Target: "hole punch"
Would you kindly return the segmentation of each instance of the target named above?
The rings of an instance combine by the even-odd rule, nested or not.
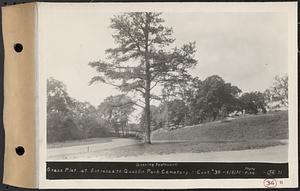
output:
[[[22,52],[23,48],[23,45],[20,43],[16,43],[14,46],[14,50],[19,53]]]
[[[18,146],[18,148],[17,146],[15,150],[18,155],[21,156],[25,153],[25,151],[24,147],[20,146]]]

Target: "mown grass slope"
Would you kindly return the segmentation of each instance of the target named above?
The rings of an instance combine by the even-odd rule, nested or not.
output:
[[[276,112],[258,115],[251,115],[237,118],[232,120],[226,121],[219,121],[202,124],[169,131],[161,129],[153,132],[152,137],[153,140],[182,140],[199,141],[203,142],[208,141],[218,142],[223,141],[244,141],[265,140],[269,140],[288,139],[288,111],[279,111],[281,112]]]
[[[282,145],[286,144],[286,139],[288,139],[288,111],[280,111],[282,112],[277,112],[258,115],[250,115],[227,121],[219,121],[202,124],[169,131],[168,130],[160,129],[153,132],[152,137],[153,142],[151,145],[145,144],[141,144],[122,147],[110,150],[106,150],[101,154],[113,157],[128,156],[137,156],[147,154],[154,155],[158,155],[176,153],[195,153],[221,151],[227,151],[242,150],[266,148],[266,147]]]
[[[91,151],[87,153],[82,153],[86,159],[90,157],[94,158],[106,156],[108,158],[137,156],[146,155],[154,155],[152,156],[176,153],[200,153],[205,152],[228,151],[255,149],[259,149],[274,146],[284,145],[287,143],[284,139],[288,139],[288,114],[285,110],[281,112],[271,113],[260,115],[251,115],[234,119],[229,121],[218,122],[218,121],[183,128],[170,131],[160,129],[153,132],[152,137],[152,144],[146,144],[142,142],[137,142],[137,144],[112,148],[104,148],[100,151]],[[91,140],[84,144],[92,144],[101,142],[106,143],[112,140],[100,138]],[[73,143],[69,145],[77,145]]]

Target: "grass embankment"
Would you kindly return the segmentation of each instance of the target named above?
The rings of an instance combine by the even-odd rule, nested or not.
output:
[[[102,151],[101,155],[115,157],[124,156],[136,156],[146,154],[159,154],[182,153],[193,153],[217,151],[228,151],[237,150],[256,149],[285,144],[282,140],[288,139],[288,114],[285,110],[284,112],[271,113],[260,115],[251,115],[234,119],[229,121],[217,122],[213,122],[187,127],[180,129],[169,131],[161,129],[153,132],[152,138],[153,142],[151,145],[145,144],[126,146],[109,150]],[[167,142],[171,140],[176,142]]]
[[[168,130],[160,129],[153,132],[152,137],[153,143],[150,145],[142,143],[137,141],[137,144],[128,146],[122,146],[114,148],[104,148],[99,151],[88,153],[83,153],[87,158],[88,156],[95,157],[99,156],[113,157],[121,157],[147,155],[158,155],[176,153],[194,153],[218,151],[228,151],[237,150],[256,149],[286,144],[285,140],[288,139],[288,114],[286,111],[259,115],[250,115],[223,122],[217,121],[183,128],[169,131]],[[81,145],[92,145],[96,143],[107,143],[112,141],[112,138],[97,138],[80,141],[71,141],[60,143],[47,145],[51,148]]]
[[[153,132],[152,139],[155,140],[184,140],[207,141],[236,141],[269,140],[284,139],[288,139],[288,115],[287,111],[280,111],[282,112],[271,113],[259,115],[251,115],[230,120],[222,122],[218,121],[192,126],[187,127],[171,131],[168,131],[161,129]]]

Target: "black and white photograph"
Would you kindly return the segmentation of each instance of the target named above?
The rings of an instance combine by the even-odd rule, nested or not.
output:
[[[48,18],[56,21],[44,27],[43,35],[48,37],[43,46],[51,47],[51,51],[43,52],[43,61],[46,65],[47,89],[47,161],[69,161],[170,162],[266,162],[283,163],[288,162],[289,128],[288,75],[288,14],[280,12],[123,12],[102,12],[95,9],[76,11],[69,9],[63,12],[57,11]]]
[[[39,117],[37,122],[41,128],[37,129],[39,146],[39,180],[42,188],[171,188],[284,188],[297,185],[297,121],[297,24],[295,3],[100,3],[82,4],[70,3],[62,4],[40,3],[38,11],[38,57]]]
[[[4,91],[3,124],[5,128],[5,148],[3,182],[8,185],[27,188],[52,189],[193,189],[298,188],[298,85],[297,2],[54,2],[33,2],[5,6],[2,10],[3,15],[4,75]]]

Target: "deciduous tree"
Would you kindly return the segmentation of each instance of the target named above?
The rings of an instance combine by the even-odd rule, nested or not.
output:
[[[219,114],[222,109],[223,115],[232,111],[236,108],[239,93],[242,91],[237,87],[225,82],[220,76],[214,75],[208,77],[202,82],[197,82],[196,88],[193,99],[192,104],[193,112],[199,113],[198,119],[199,117],[200,123],[204,119],[211,116],[214,121]]]
[[[253,114],[257,114],[259,111],[260,109],[264,114],[266,111],[266,103],[264,94],[260,92],[256,91],[254,92],[245,93],[240,97],[241,105],[242,103],[242,108],[246,110],[247,113]]]
[[[115,134],[116,136],[120,136],[120,130],[122,130],[122,134],[124,137],[126,129],[126,128],[128,124],[130,114],[134,111],[133,102],[129,97],[123,94],[120,95],[112,96],[107,97],[98,107],[98,114],[99,112],[101,118],[105,119],[108,125],[115,130]]]
[[[73,104],[71,97],[69,96],[67,92],[66,85],[60,81],[51,77],[47,79],[47,112],[56,111],[62,112],[65,113],[69,111]]]
[[[270,104],[273,104],[275,108],[286,107],[288,106],[288,77],[289,76],[285,75],[281,77],[280,76],[276,76],[274,79],[274,83],[273,84],[270,88],[265,91],[265,95],[267,100]]]

